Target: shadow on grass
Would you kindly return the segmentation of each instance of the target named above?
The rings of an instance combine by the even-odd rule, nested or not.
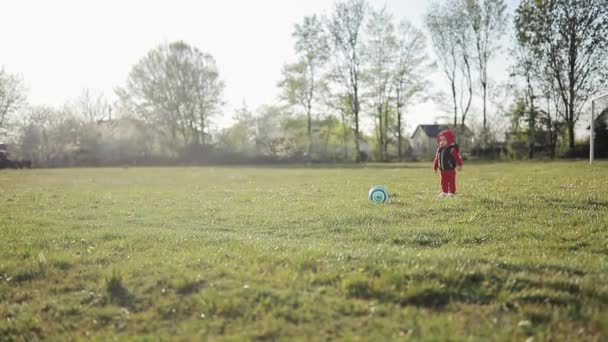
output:
[[[176,286],[177,293],[181,295],[186,295],[193,294],[198,292],[207,286],[207,282],[203,279],[189,280],[183,279],[178,282]]]
[[[40,278],[44,275],[42,271],[37,268],[27,267],[23,269],[18,271],[13,277],[14,281],[18,283],[26,282],[30,282],[36,279]]]
[[[106,280],[106,291],[109,298],[111,302],[122,307],[133,309],[135,308],[135,299],[133,295],[124,287],[123,283],[122,278],[119,272],[113,272],[112,276]]]
[[[581,200],[576,201],[572,201],[571,199],[556,197],[552,197],[544,195],[538,195],[539,198],[543,200],[545,205],[549,205],[562,208],[560,209],[577,209],[582,210],[597,209],[599,208],[604,209],[608,209],[608,201],[604,201],[593,197],[589,197]]]
[[[399,286],[392,285],[391,288],[379,287],[372,281],[361,276],[357,276],[353,278],[348,278],[343,281],[343,288],[347,296],[370,300],[377,300],[383,302],[396,302],[403,306],[411,305],[426,308],[441,309],[451,303],[486,304],[497,298],[498,294],[497,289],[487,289],[483,281],[488,280],[483,274],[471,274],[456,278],[440,277],[440,284],[431,285],[424,280],[415,281],[416,276],[406,280]]]
[[[449,243],[450,241],[454,239],[454,234],[451,230],[441,229],[437,230],[433,229],[423,229],[409,232],[409,234],[399,235],[392,238],[392,243],[396,245],[433,248],[437,248]]]
[[[523,272],[540,273],[553,274],[573,276],[583,276],[587,273],[578,269],[567,266],[562,265],[542,264],[535,264],[531,263],[523,264],[500,263],[496,265],[500,269],[511,272]]]
[[[569,280],[544,280],[536,278],[533,273],[515,277],[500,269],[495,269],[496,273],[490,272],[475,272],[467,274],[451,275],[434,273],[430,274],[421,273],[394,277],[395,276],[382,277],[368,276],[357,274],[342,279],[342,289],[347,297],[397,303],[403,306],[412,306],[435,309],[442,309],[450,304],[457,303],[485,305],[498,301],[509,307],[513,307],[518,304],[565,306],[575,305],[581,302],[591,302],[602,306],[608,304],[608,294],[599,289],[585,288]],[[388,282],[380,279],[393,279]]]

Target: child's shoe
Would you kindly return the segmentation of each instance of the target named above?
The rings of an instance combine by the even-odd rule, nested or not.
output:
[[[454,193],[448,193],[444,196],[451,198],[451,197],[455,197],[457,195]]]
[[[440,192],[442,193],[439,193],[437,197],[440,198],[446,197],[447,195],[448,194],[444,192]]]

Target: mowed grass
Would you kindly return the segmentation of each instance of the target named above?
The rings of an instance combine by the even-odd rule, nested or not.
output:
[[[550,162],[543,163],[467,164],[458,177],[459,198],[438,200],[438,178],[427,163],[317,168],[113,168],[10,171],[0,171],[0,340],[205,340],[209,339],[312,340],[524,340],[533,335],[536,340],[606,340],[608,336],[608,163]],[[387,205],[373,205],[367,201],[367,190],[374,184],[385,184],[393,196]]]

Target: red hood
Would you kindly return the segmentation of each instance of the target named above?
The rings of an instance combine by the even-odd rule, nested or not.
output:
[[[451,145],[451,144],[455,143],[455,137],[453,132],[449,129],[442,131],[437,135],[436,140],[439,145],[439,140],[440,136],[444,136],[445,137],[447,141],[447,145]]]

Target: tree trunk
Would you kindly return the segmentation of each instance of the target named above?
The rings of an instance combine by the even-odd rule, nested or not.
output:
[[[399,91],[397,94],[397,119],[398,139],[398,156],[399,162],[403,162],[402,147],[402,138],[401,117],[401,107],[399,103],[400,93]]]
[[[528,154],[529,159],[533,159],[534,157],[534,150],[536,142],[536,116],[537,114],[533,104],[534,102],[532,101],[528,122],[529,128],[528,128],[529,150],[529,156]]]
[[[457,98],[455,82],[453,79],[451,82],[451,88],[453,97],[454,107],[454,125],[458,124],[457,123],[457,110],[458,112]]]
[[[312,160],[312,124],[311,119],[310,104],[307,113],[307,126],[309,142],[308,147],[308,162],[311,162]]]
[[[529,143],[529,153],[528,157],[529,159],[533,159],[534,157],[534,139],[532,139]]]
[[[312,103],[314,91],[314,84],[315,80],[314,75],[314,66],[309,59],[308,68],[310,72],[310,87],[308,93],[307,102],[307,106],[308,132],[309,143],[308,150],[308,162],[312,162],[312,147],[313,143],[312,132],[312,121],[311,117],[312,113]]]
[[[488,137],[487,116],[487,103],[486,105],[487,99],[487,85],[484,81],[482,84],[483,90],[483,138],[484,148],[487,148],[488,144]]]
[[[325,145],[323,151],[323,159],[325,160],[328,158],[329,154],[329,144],[331,132],[332,132],[333,124],[327,128],[327,133],[325,139]],[[335,161],[335,155],[332,150],[331,156],[332,157],[330,157],[332,161]]]
[[[358,117],[359,117],[358,113],[359,112],[355,113],[355,136],[356,156],[356,161],[357,163],[361,162],[360,146],[359,141],[359,122]]]
[[[341,112],[341,116],[343,129],[343,147],[344,157],[344,161],[348,160],[347,137],[347,133],[348,133],[347,129],[347,125],[345,116],[344,112]]]
[[[550,159],[555,159],[556,151],[557,136],[557,132],[555,128],[554,127],[552,131],[550,127]]]
[[[206,145],[205,132],[206,125],[205,120],[205,116],[202,108],[199,108],[200,114],[199,112],[200,128],[200,139],[201,143],[203,146]]]
[[[356,158],[356,162],[359,163],[361,162],[360,143],[359,138],[360,140],[359,127],[359,106],[357,88],[355,85],[354,94],[354,102],[353,109],[354,107],[355,127],[355,136]]]
[[[378,123],[379,127],[378,136],[378,147],[379,157],[380,161],[384,161],[384,135],[383,118],[382,114],[381,105],[378,105],[377,111],[378,110],[377,116],[378,114]]]
[[[385,133],[384,142],[384,152],[385,162],[389,162],[388,149],[388,117],[389,113],[388,106],[386,103],[384,110],[384,129]]]
[[[402,116],[398,115],[398,156],[399,162],[401,162],[403,161],[402,148],[402,142],[401,123],[401,117]]]
[[[568,129],[569,149],[572,157],[573,155],[574,157],[575,149],[575,138],[574,123],[571,119],[567,123]]]
[[[531,83],[530,75],[530,71],[526,69],[527,96],[528,94],[530,104],[529,105],[529,119],[528,123],[529,139],[529,159],[534,159],[534,146],[536,139],[536,123],[537,113],[535,109],[534,100],[534,92]]]
[[[463,109],[461,104],[461,121],[463,126],[464,126],[467,114],[470,109],[472,103],[473,93],[473,87],[471,73],[471,69],[468,57],[466,54],[462,57],[466,67],[466,75],[465,73],[466,78],[468,93],[468,98],[466,106]],[[456,128],[457,122],[456,117],[455,116],[454,125]],[[465,92],[461,93],[462,94]]]

